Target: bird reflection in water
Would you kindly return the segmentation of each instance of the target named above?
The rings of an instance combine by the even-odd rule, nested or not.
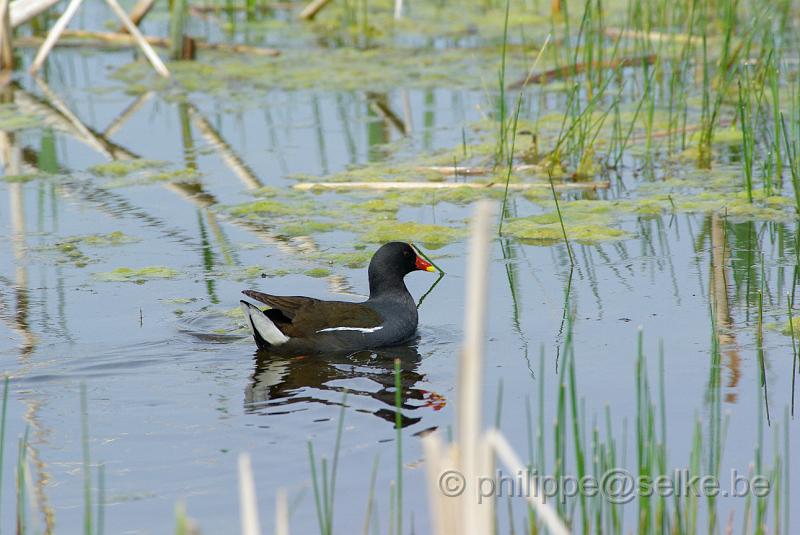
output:
[[[370,413],[394,424],[396,413],[394,360],[399,358],[402,390],[402,401],[401,426],[406,427],[418,423],[422,417],[411,417],[404,413],[428,407],[438,410],[444,406],[445,400],[440,395],[415,387],[425,377],[417,371],[422,357],[417,350],[416,343],[407,345],[347,353],[289,357],[279,356],[262,351],[257,351],[254,358],[255,368],[251,382],[245,390],[245,410],[250,413],[278,414],[292,412],[290,406],[297,404],[318,403],[326,405],[338,405],[340,401],[331,401],[331,393],[344,392],[361,400],[370,398],[378,402],[378,408],[372,409],[360,407],[356,411]]]

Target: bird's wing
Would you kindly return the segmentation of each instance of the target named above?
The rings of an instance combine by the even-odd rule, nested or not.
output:
[[[381,329],[384,318],[374,309],[362,303],[335,301],[326,301],[300,296],[276,296],[246,289],[243,294],[272,308],[264,312],[288,337],[305,337],[320,333],[353,331],[366,333]]]
[[[267,305],[273,309],[277,309],[289,320],[293,320],[299,310],[311,306],[320,300],[302,296],[276,296],[252,290],[246,290],[241,293],[251,298]]]
[[[381,329],[383,318],[377,311],[361,303],[316,300],[298,310],[290,325],[285,330],[288,336],[309,336],[315,334],[331,332],[345,332],[349,331],[366,333]]]

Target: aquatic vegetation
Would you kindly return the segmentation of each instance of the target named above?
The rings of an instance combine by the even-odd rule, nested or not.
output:
[[[176,278],[181,274],[176,270],[168,267],[160,266],[150,266],[141,268],[133,268],[123,267],[117,268],[109,272],[99,272],[93,274],[96,279],[105,282],[132,282],[141,284],[149,280],[171,279]]]
[[[374,251],[370,249],[371,250],[363,249],[365,250],[351,252],[329,253],[321,253],[320,258],[326,262],[334,266],[343,266],[352,269],[362,268],[368,265]]]
[[[94,234],[63,237],[53,244],[40,246],[35,249],[38,253],[55,255],[58,263],[71,263],[80,268],[97,261],[97,258],[84,253],[83,248],[98,248],[120,246],[140,241],[139,239],[128,235],[121,231],[114,231],[106,234]]]
[[[380,220],[375,222],[360,235],[361,240],[370,243],[383,243],[391,241],[403,240],[416,242],[430,249],[438,249],[464,237],[466,231],[462,228],[458,229],[447,226],[417,223],[412,221],[405,222]]]
[[[330,291],[363,292],[363,270],[381,242],[410,239],[431,250],[446,247],[445,265],[461,261],[467,206],[485,197],[505,202],[491,305],[498,365],[485,370],[485,381],[504,380],[514,399],[539,387],[539,403],[529,404],[526,423],[514,402],[502,417],[524,443],[520,424],[528,424],[528,465],[542,474],[596,475],[623,466],[648,477],[667,475],[675,460],[697,474],[720,474],[731,458],[749,460],[749,446],[724,442],[728,428],[738,437],[743,432],[757,435],[753,474],[766,476],[778,491],[735,503],[698,498],[639,497],[634,505],[616,504],[592,496],[558,496],[551,501],[574,533],[765,533],[776,526],[789,534],[789,435],[796,425],[787,417],[784,425],[773,416],[768,403],[782,402],[789,384],[786,358],[800,330],[795,307],[800,262],[796,214],[800,209],[800,89],[796,62],[798,5],[788,2],[531,2],[530,0],[406,2],[401,18],[395,20],[392,0],[330,2],[313,22],[296,21],[299,4],[264,4],[256,0],[192,2],[187,33],[209,40],[280,48],[277,58],[202,50],[196,62],[171,62],[172,80],[157,79],[142,60],[121,66],[131,55],[63,48],[47,77],[66,105],[49,98],[46,87],[22,76],[4,90],[0,128],[4,132],[0,189],[7,190],[10,209],[2,242],[11,252],[2,272],[3,348],[19,345],[19,359],[8,359],[14,376],[11,414],[23,414],[33,430],[62,439],[52,404],[35,397],[70,381],[50,381],[60,364],[52,355],[86,344],[93,317],[73,313],[86,307],[88,291],[123,296],[132,318],[139,304],[130,294],[146,295],[139,340],[129,348],[121,333],[119,345],[100,356],[148,365],[148,351],[177,346],[194,354],[183,364],[166,369],[192,388],[167,403],[190,400],[191,419],[161,411],[179,448],[197,437],[208,415],[225,415],[185,459],[200,470],[223,465],[232,440],[278,437],[272,446],[295,453],[297,444],[285,438],[309,428],[315,440],[333,444],[332,396],[316,396],[327,388],[354,388],[341,413],[354,407],[353,433],[342,434],[340,417],[332,463],[336,465],[342,437],[341,471],[312,454],[313,506],[292,479],[292,510],[310,512],[316,506],[320,532],[332,532],[334,502],[348,508],[340,529],[354,531],[352,504],[338,498],[371,478],[364,533],[417,531],[418,489],[410,489],[409,463],[419,453],[416,435],[406,433],[407,411],[430,407],[395,369],[394,382],[384,370],[345,360],[329,378],[321,367],[310,368],[308,361],[281,362],[258,382],[264,363],[238,342],[248,330],[235,303],[243,280],[290,293],[290,285],[325,285]],[[680,333],[696,348],[708,339],[703,322],[709,320],[713,343],[706,358],[661,362],[658,382],[646,360],[641,338],[635,358],[597,361],[610,355],[579,355],[575,344],[606,344],[617,330],[618,304],[658,295],[658,309],[625,310],[624,322],[658,312],[661,320],[651,320],[669,344],[669,318],[662,317],[667,304],[693,327]],[[422,305],[420,352],[425,357],[415,379],[443,392],[455,382],[451,318],[440,318],[436,292]],[[22,505],[20,532],[37,528],[26,516],[36,482],[57,481],[57,499],[69,493],[65,464],[53,463],[49,444],[58,443],[65,455],[80,456],[47,435],[23,439],[17,477]],[[55,237],[54,233],[121,228],[169,250],[170,267],[120,268],[92,276],[78,270],[137,240],[124,233]],[[110,409],[126,387],[151,388],[133,370],[96,382],[91,352],[64,365],[66,375],[85,377]],[[496,187],[401,191],[294,189],[292,182],[379,182],[459,183]],[[396,427],[364,446],[360,419],[372,412]],[[158,2],[143,28],[163,36],[171,21],[167,5]],[[556,371],[544,357],[534,374],[527,345],[554,343]],[[288,389],[305,398],[299,411],[285,411],[280,398],[258,398]],[[496,508],[495,523],[516,533],[520,510]],[[563,312],[557,333],[539,304],[557,302]],[[113,489],[115,502],[152,497],[162,493]],[[545,531],[537,515],[524,509],[523,533]],[[117,160],[86,169],[86,163],[138,154],[171,161]],[[356,391],[368,381],[386,388],[381,401]],[[450,424],[448,411],[425,417],[425,430]],[[142,283],[149,280],[177,280],[152,287],[97,285],[98,281]],[[188,111],[188,104],[219,132],[213,141]],[[37,40],[48,17],[20,32],[21,39]],[[141,459],[114,451],[121,467],[140,466]],[[376,453],[372,473],[367,475],[360,452]],[[180,288],[181,297],[161,299],[163,287]],[[194,332],[190,344],[158,344]],[[497,389],[497,427],[503,410],[503,384]],[[294,513],[292,521],[313,532],[306,515]],[[176,511],[181,530],[191,527],[184,510]],[[668,405],[664,386],[681,381]],[[685,458],[673,428],[690,442]],[[128,112],[145,102],[143,111],[124,126]],[[103,525],[86,514],[90,532],[100,532]],[[358,381],[348,381],[339,372],[357,368]],[[102,448],[115,448],[114,437],[99,436]],[[506,184],[536,184],[536,189],[497,188]],[[724,417],[738,395],[737,419]],[[296,425],[307,414],[314,418],[314,428]],[[622,388],[611,397],[603,380]],[[385,456],[392,437],[396,463]],[[594,409],[609,401],[604,420]],[[131,249],[154,261],[144,246]],[[753,388],[734,384],[752,376]],[[678,406],[678,422],[665,419]],[[615,378],[632,377],[635,389]]]
[[[322,54],[308,54],[305,49],[295,50],[287,49],[277,58],[250,57],[241,58],[214,52],[205,53],[196,62],[173,62],[168,65],[174,79],[180,83],[180,91],[175,91],[168,81],[155,75],[149,65],[138,62],[129,64],[116,70],[113,77],[123,84],[128,92],[134,94],[155,90],[178,100],[184,99],[187,93],[199,93],[228,96],[243,105],[247,104],[247,95],[270,89],[297,90],[310,89],[344,91],[389,91],[401,85],[406,87],[429,88],[444,85],[480,90],[483,73],[488,69],[494,70],[499,58],[494,47],[464,50],[456,48],[442,49],[420,49],[409,55],[407,48],[394,48],[355,50],[351,48],[333,48]],[[524,63],[517,58],[509,61],[517,72],[523,72]]]
[[[116,246],[121,245],[138,242],[140,239],[126,234],[121,231],[112,231],[114,232],[103,234],[94,234],[70,237],[63,240],[66,242],[83,244],[87,246],[100,247]]]
[[[545,214],[545,217],[537,216],[532,216],[525,218],[509,218],[504,224],[503,234],[514,237],[526,243],[541,245],[550,245],[564,240],[561,226],[556,213],[552,214]],[[624,239],[631,236],[626,232],[617,228],[595,224],[571,224],[565,222],[565,230],[570,241],[589,245],[606,241]]]
[[[0,131],[5,131],[9,132],[18,131],[40,127],[43,123],[42,118],[36,114],[27,113],[18,106],[14,104],[4,103],[0,105]]]
[[[166,166],[167,162],[139,159],[132,160],[116,160],[103,164],[99,164],[89,167],[88,171],[98,176],[109,177],[124,177],[138,171],[150,169],[157,169]]]
[[[302,205],[298,203],[288,203],[277,200],[259,200],[234,206],[228,208],[228,212],[233,216],[242,217],[284,216],[300,216],[304,214],[308,214],[312,212],[311,206],[307,204]]]
[[[341,227],[341,224],[326,221],[308,220],[285,223],[279,227],[280,233],[290,236],[301,236],[319,233],[329,232]]]
[[[317,278],[322,278],[330,276],[332,272],[328,269],[324,268],[314,268],[305,271],[304,274],[310,277]]]

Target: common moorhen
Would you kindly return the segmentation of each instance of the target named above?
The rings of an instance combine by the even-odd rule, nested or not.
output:
[[[240,303],[258,347],[282,353],[316,353],[360,350],[398,344],[411,338],[416,332],[418,322],[417,307],[403,280],[406,274],[416,270],[435,271],[434,267],[422,257],[409,243],[391,242],[380,247],[372,257],[368,270],[370,296],[366,301],[359,303],[321,300],[302,296],[275,296],[251,290],[242,291],[245,295],[270,307],[263,310],[243,300]]]

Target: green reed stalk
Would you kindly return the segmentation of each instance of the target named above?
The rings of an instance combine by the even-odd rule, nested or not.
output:
[[[792,342],[793,356],[792,378],[791,397],[791,411],[792,417],[794,416],[795,396],[795,390],[797,373],[798,353],[793,323],[792,303],[791,294],[787,294],[787,299],[789,324],[789,328]]]
[[[503,383],[502,378],[498,381],[498,389],[497,394],[495,416],[495,420],[494,424],[495,428],[500,429],[501,425],[502,410],[503,404]]]
[[[584,449],[581,438],[580,424],[577,411],[577,403],[576,384],[574,360],[574,347],[572,341],[572,323],[570,320],[565,346],[565,366],[568,370],[570,403],[571,409],[572,429],[573,433],[577,473],[579,481],[583,480],[586,474]],[[579,496],[581,507],[581,515],[582,519],[583,533],[590,533],[589,513],[586,502],[586,496],[584,492],[580,492]]]
[[[784,455],[785,459],[784,468],[785,472],[784,479],[784,503],[786,504],[784,510],[784,535],[788,535],[789,532],[791,503],[790,498],[791,480],[790,476],[791,472],[790,467],[790,438],[789,411],[786,409],[784,420]]]
[[[786,151],[789,162],[792,181],[795,197],[795,208],[797,213],[800,214],[800,159],[798,159],[798,151],[797,146],[800,139],[796,139],[790,142],[789,134],[783,114],[781,114],[781,124]]]
[[[0,511],[1,513],[2,501],[2,497],[4,458],[5,435],[8,404],[8,396],[10,379],[7,374],[4,379],[4,384],[2,404],[2,408],[0,412]],[[2,518],[2,514],[0,514],[0,518]]]
[[[185,505],[179,502],[175,508],[175,535],[189,535],[190,528],[188,519],[186,514]]]
[[[747,84],[747,89],[743,90],[741,79],[738,83],[738,104],[740,121],[740,125],[742,133],[742,147],[745,183],[749,203],[753,203],[753,197],[752,192],[753,186],[753,180],[752,176],[753,172],[754,142],[753,127],[751,121],[751,102],[749,82]]]
[[[379,462],[379,457],[377,454],[374,459],[370,479],[370,483],[367,502],[367,506],[365,516],[363,535],[369,535],[370,522],[374,505],[374,499],[375,487]]]
[[[570,243],[568,239],[563,220],[562,214],[560,210],[560,206],[558,201],[558,197],[554,188],[554,185],[552,177],[552,173],[548,169],[548,176],[552,194],[563,235],[569,258],[571,267],[574,267],[575,264],[574,257]]]
[[[92,535],[93,529],[91,495],[91,470],[89,444],[89,434],[88,411],[86,389],[85,384],[81,384],[80,397],[81,418],[82,426],[82,447],[83,465],[84,487],[84,533],[87,535]]]
[[[312,475],[312,485],[314,493],[315,503],[315,507],[317,515],[319,531],[321,535],[325,535],[326,532],[323,517],[323,513],[320,492],[320,488],[316,466],[317,466],[312,442],[308,440],[308,452]]]
[[[783,159],[781,145],[781,123],[779,119],[781,117],[780,104],[779,81],[779,71],[777,55],[772,55],[772,61],[768,70],[770,85],[770,90],[772,98],[773,132],[773,150],[775,161],[774,175],[778,191],[782,190],[783,164]],[[767,191],[767,195],[771,195],[771,191]]]
[[[169,23],[171,52],[170,55],[173,60],[178,60],[183,59],[184,50],[183,49],[185,29],[188,19],[188,4],[187,0],[172,0],[172,6]]]
[[[498,77],[499,81],[499,89],[500,91],[498,105],[499,130],[495,161],[495,166],[503,160],[505,155],[507,134],[506,115],[507,112],[506,107],[505,84],[507,47],[508,39],[508,24],[510,8],[510,0],[506,0],[501,60],[501,66]]]
[[[401,362],[399,358],[394,359],[395,387],[395,416],[396,438],[397,443],[396,452],[397,487],[396,494],[397,505],[396,506],[396,515],[397,535],[402,535],[403,500],[402,483],[402,391],[401,368]]]
[[[27,426],[24,436],[19,439],[18,444],[17,475],[17,522],[16,531],[17,535],[25,535],[27,531],[27,480],[25,466],[27,462],[28,437],[29,429]]]
[[[96,526],[97,526],[97,535],[103,535],[105,522],[105,468],[103,464],[100,464],[98,468],[98,493],[97,516]]]
[[[510,150],[507,157],[507,165],[506,178],[502,205],[500,215],[500,221],[498,225],[498,236],[502,236],[502,230],[503,222],[505,218],[508,198],[509,184],[513,169],[513,163],[515,146],[518,120],[521,106],[521,97],[517,101],[512,127],[512,134]]]

